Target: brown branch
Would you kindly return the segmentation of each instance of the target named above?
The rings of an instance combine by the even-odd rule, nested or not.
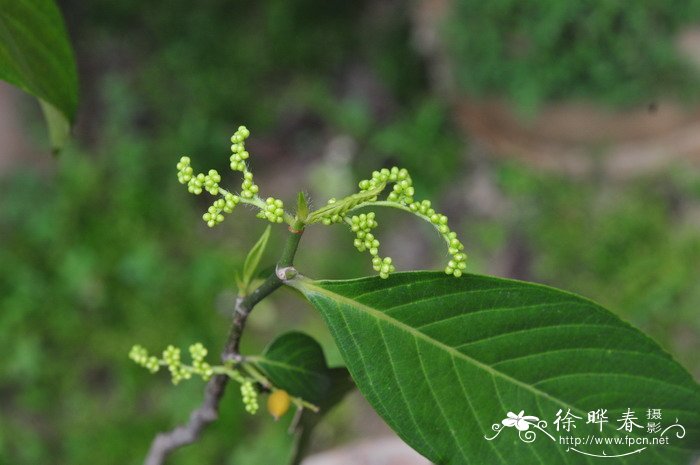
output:
[[[154,438],[144,463],[146,465],[162,465],[169,454],[177,448],[196,442],[203,428],[218,418],[218,411],[219,403],[228,382],[228,377],[224,375],[216,375],[207,383],[204,399],[201,405],[191,413],[189,420],[185,425],[179,426],[168,432],[160,433]]]
[[[169,431],[158,433],[152,442],[143,465],[163,465],[169,454],[178,448],[196,442],[204,428],[218,418],[219,405],[229,380],[227,375],[216,375],[207,383],[203,403],[191,413],[188,422]],[[303,224],[296,224],[290,231],[283,253],[277,264],[277,269],[262,284],[246,297],[237,297],[234,309],[232,323],[221,359],[225,362],[240,359],[239,346],[248,316],[256,304],[281,286],[285,275],[292,266],[295,253],[303,231]]]

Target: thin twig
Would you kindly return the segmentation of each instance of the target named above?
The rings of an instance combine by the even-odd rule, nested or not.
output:
[[[191,413],[188,422],[169,431],[157,434],[152,443],[143,465],[163,465],[169,454],[178,448],[196,442],[204,428],[218,418],[219,405],[229,380],[228,376],[221,374],[217,374],[207,383],[203,403]],[[224,362],[235,360],[241,357],[239,350],[240,342],[248,316],[256,304],[280,287],[283,283],[284,274],[280,277],[276,270],[257,288],[247,296],[237,298],[235,303],[231,328],[221,357]],[[290,227],[290,234],[281,257],[277,264],[277,270],[286,269],[291,269],[300,238],[303,232],[303,222]]]
[[[186,424],[179,426],[168,432],[160,433],[154,438],[144,463],[146,465],[162,465],[169,454],[177,448],[196,442],[203,428],[218,418],[218,405],[229,379],[226,375],[216,375],[207,383],[204,399],[201,405],[191,413],[189,420]]]

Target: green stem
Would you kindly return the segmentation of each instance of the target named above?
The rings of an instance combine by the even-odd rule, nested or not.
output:
[[[290,233],[285,244],[282,254],[278,260],[276,270],[271,273],[260,286],[251,293],[244,297],[239,297],[236,302],[232,324],[224,351],[222,355],[224,360],[239,356],[239,345],[241,336],[248,316],[256,304],[283,285],[283,279],[278,275],[278,270],[291,267],[304,229],[304,224],[297,220],[294,224],[294,227],[290,227]]]
[[[272,382],[251,363],[243,362],[240,366],[249,374],[251,378],[245,378],[238,372],[234,369],[223,366],[216,366],[212,367],[214,373],[225,375],[237,382],[241,382],[246,379],[252,379],[252,381],[259,383],[265,388],[269,390],[276,389]],[[320,410],[318,406],[307,401],[300,397],[295,397],[291,397],[293,403],[299,408],[306,408],[316,413]],[[246,357],[246,360],[248,360],[253,357]]]
[[[293,266],[293,260],[297,250],[305,225],[303,221],[295,219],[292,223],[289,229],[291,234],[289,235],[281,256],[277,264],[278,268],[289,267]]]
[[[259,383],[264,387],[268,389],[272,389],[273,385],[270,380],[269,380],[258,370],[250,363],[245,363],[241,365],[254,380]]]

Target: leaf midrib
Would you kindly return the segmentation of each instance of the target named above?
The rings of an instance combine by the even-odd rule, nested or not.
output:
[[[355,307],[386,321],[400,328],[413,335],[442,348],[447,352],[471,363],[493,375],[497,375],[505,380],[521,386],[537,395],[541,395],[559,403],[563,406],[569,408],[575,408],[564,401],[556,398],[543,391],[537,389],[502,372],[495,369],[489,365],[473,358],[425,334],[406,324],[395,319],[376,309],[344,296],[337,294],[315,285],[308,281],[304,281],[301,286],[315,290],[317,294],[323,295],[342,302],[352,307]]]

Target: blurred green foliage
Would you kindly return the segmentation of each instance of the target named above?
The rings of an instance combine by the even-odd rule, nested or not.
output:
[[[674,97],[683,101],[690,96],[697,97],[700,80],[697,72],[679,53],[676,47],[676,35],[683,26],[693,25],[700,17],[700,2],[695,0],[616,2],[593,0],[570,2],[554,0],[498,0],[485,2],[476,0],[454,0],[445,31],[460,85],[470,97],[505,97],[516,103],[523,112],[531,113],[544,102],[555,100],[591,100],[615,106],[635,104],[647,104],[660,97]]]
[[[449,108],[434,97],[426,95],[420,100],[406,106],[397,117],[387,122],[378,121],[372,117],[368,102],[360,99],[351,99],[340,104],[331,102],[327,97],[320,94],[311,98],[312,104],[330,125],[347,134],[351,135],[358,144],[357,150],[356,177],[363,178],[379,167],[399,165],[413,173],[420,173],[414,181],[419,196],[429,196],[438,193],[453,178],[460,167],[460,155],[463,150],[463,144],[455,128],[451,126]]]
[[[222,137],[229,137],[230,126],[244,121],[259,141],[267,135],[270,143],[282,145],[288,156],[295,152],[307,157],[310,150],[317,150],[318,136],[325,131],[350,134],[359,144],[355,165],[357,178],[378,166],[395,162],[399,151],[408,147],[412,155],[402,158],[408,170],[423,167],[423,157],[439,153],[441,161],[421,188],[446,182],[458,162],[458,140],[448,121],[448,109],[431,97],[424,62],[412,48],[409,11],[402,4],[308,0],[293,2],[274,0],[262,2],[210,0],[194,5],[183,0],[169,1],[167,9],[157,3],[105,0],[85,2],[63,0],[67,18],[76,32],[76,48],[88,66],[128,76],[130,91],[139,99],[137,118],[157,137],[171,137],[176,134],[184,151],[198,154],[201,163],[222,170],[227,164],[217,155]],[[420,144],[406,142],[419,137]]]
[[[202,221],[194,210],[181,207],[190,200],[172,180],[173,165],[164,157],[148,157],[149,153],[170,149],[169,144],[151,143],[134,132],[125,121],[109,121],[105,133],[105,150],[91,155],[79,150],[69,150],[58,159],[58,172],[52,177],[29,171],[15,173],[0,184],[0,234],[5,245],[0,250],[0,325],[3,335],[0,348],[5,355],[0,365],[3,395],[0,446],[0,462],[21,464],[138,463],[153,432],[184,419],[182,405],[193,406],[201,395],[201,382],[173,388],[166,379],[151,380],[124,357],[131,343],[140,341],[157,350],[169,343],[187,345],[197,338],[211,347],[218,347],[225,336],[228,320],[215,312],[222,291],[231,287],[233,272],[245,250],[202,241],[196,227]],[[219,440],[239,431],[240,414],[222,415]],[[218,445],[199,450],[209,460],[216,461]],[[236,412],[240,408],[229,399],[224,408]]]

